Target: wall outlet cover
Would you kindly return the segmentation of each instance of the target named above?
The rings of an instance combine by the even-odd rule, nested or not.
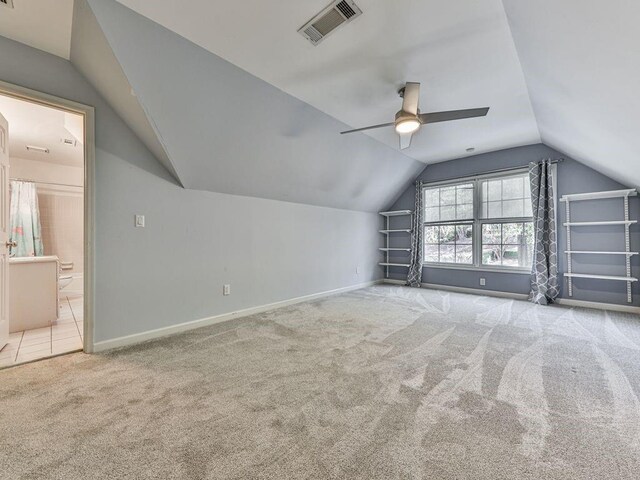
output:
[[[223,295],[226,296],[230,295],[231,291],[231,286],[230,284],[227,284],[223,285]]]
[[[145,226],[145,216],[143,215],[135,215],[135,227],[144,228]]]
[[[483,277],[481,277],[480,280],[480,286],[485,286],[486,284],[486,279]]]

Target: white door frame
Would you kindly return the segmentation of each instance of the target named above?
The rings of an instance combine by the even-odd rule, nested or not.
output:
[[[84,119],[84,255],[83,281],[84,285],[83,348],[86,353],[92,353],[94,349],[94,325],[95,257],[94,253],[95,247],[95,113],[94,107],[5,82],[0,81],[0,94],[82,115]]]

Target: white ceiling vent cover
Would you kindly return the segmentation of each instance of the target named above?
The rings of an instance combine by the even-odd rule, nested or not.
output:
[[[318,45],[322,40],[341,25],[354,19],[362,14],[360,8],[351,0],[336,0],[308,22],[302,27],[298,31],[314,45]]]
[[[13,0],[0,0],[0,6],[4,6],[10,8],[14,8]]]

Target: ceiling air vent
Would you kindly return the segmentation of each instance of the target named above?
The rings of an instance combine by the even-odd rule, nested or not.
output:
[[[0,0],[0,6],[4,6],[10,8],[14,8],[13,0]]]
[[[351,0],[336,0],[303,26],[298,31],[314,45],[318,44],[328,35],[341,25],[352,20],[363,13],[356,4]]]

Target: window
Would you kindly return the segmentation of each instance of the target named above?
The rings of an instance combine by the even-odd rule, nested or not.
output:
[[[481,177],[474,180],[424,188],[424,261],[428,264],[454,265],[504,269],[529,269],[531,265],[534,238],[532,220],[532,210],[528,174],[524,171],[513,174]]]

